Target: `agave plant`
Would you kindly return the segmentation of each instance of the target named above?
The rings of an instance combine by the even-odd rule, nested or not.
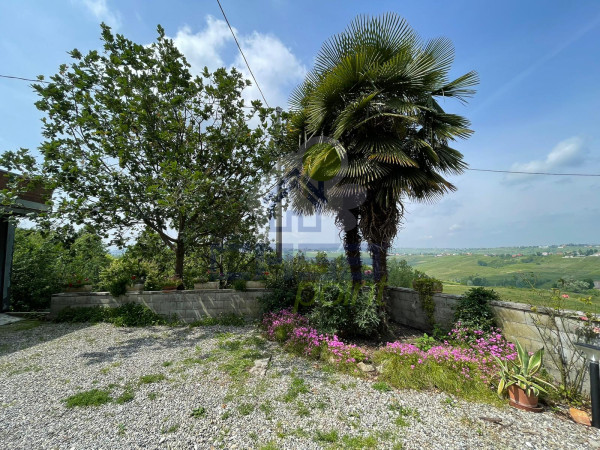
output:
[[[498,395],[502,396],[510,386],[515,385],[522,389],[528,397],[532,395],[538,396],[540,392],[547,392],[542,385],[554,388],[551,384],[543,380],[536,376],[541,368],[544,350],[542,347],[530,356],[528,352],[524,350],[518,341],[516,341],[517,357],[517,361],[503,361],[495,357],[500,367],[500,380],[498,386]]]

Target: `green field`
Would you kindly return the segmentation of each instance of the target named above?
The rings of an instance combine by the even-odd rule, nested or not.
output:
[[[444,282],[444,293],[461,294],[472,287],[465,284],[470,280],[470,284],[482,284],[488,288],[492,288],[501,295],[501,300],[536,305],[547,305],[549,291],[559,279],[590,280],[600,281],[600,257],[591,256],[571,258],[565,258],[561,255],[539,256],[531,252],[522,252],[523,256],[487,256],[483,253],[479,254],[462,254],[437,256],[433,251],[427,254],[406,254],[399,256],[390,256],[390,259],[406,260],[412,267]],[[592,290],[582,294],[571,292],[567,289],[563,291],[571,297],[565,301],[567,309],[581,310],[585,307],[578,299],[592,295],[593,311],[600,314],[600,290]],[[368,265],[370,261],[368,253],[362,252],[363,263]],[[328,257],[332,259],[343,253],[337,252],[328,252]],[[489,254],[503,254],[497,249],[487,249]],[[307,256],[314,257],[317,252],[307,252]]]
[[[526,256],[514,258],[506,258],[478,255],[452,255],[437,257],[433,255],[408,255],[394,258],[404,259],[413,267],[443,281],[463,282],[468,276],[478,276],[484,278],[489,286],[514,286],[517,280],[517,286],[524,285],[520,280],[533,278],[536,287],[543,288],[550,288],[558,279],[570,277],[577,279],[585,279],[600,280],[600,257],[591,256],[576,258],[564,258],[558,255],[544,256]]]
[[[501,301],[513,302],[541,306],[548,306],[548,297],[550,294],[548,290],[540,290],[536,291],[531,289],[506,287],[491,287],[494,291],[498,293]],[[591,308],[586,307],[579,299],[590,296],[586,295],[566,292],[570,298],[564,300],[564,305],[566,309],[580,311],[584,309],[588,309],[597,314],[600,313],[600,294],[592,296],[592,304]],[[444,283],[444,287],[443,292],[449,294],[461,295],[471,288],[470,286],[451,284],[453,283]]]

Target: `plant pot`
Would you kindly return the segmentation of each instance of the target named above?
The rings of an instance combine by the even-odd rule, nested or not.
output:
[[[509,404],[514,407],[520,409],[527,411],[534,412],[540,412],[544,409],[538,406],[538,396],[532,395],[528,396],[525,391],[516,385],[514,384],[508,387],[509,400]]]
[[[198,290],[202,290],[219,289],[220,282],[218,281],[214,281],[210,282],[200,283],[195,283],[194,285],[194,289]]]
[[[143,283],[139,283],[133,285],[127,286],[127,292],[142,292],[144,289],[144,285]]]
[[[263,281],[247,281],[246,284],[246,288],[259,289],[265,289],[265,282]]]
[[[92,285],[80,285],[78,286],[68,286],[64,288],[64,292],[68,293],[87,292],[91,292],[92,290]]]
[[[173,291],[177,289],[177,286],[163,286],[162,289],[162,291],[169,292],[169,291]]]

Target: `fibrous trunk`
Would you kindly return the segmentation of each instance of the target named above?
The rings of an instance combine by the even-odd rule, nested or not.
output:
[[[338,225],[343,229],[344,235],[344,248],[348,264],[350,268],[351,277],[353,285],[359,285],[362,281],[362,264],[360,251],[361,241],[361,237],[358,225],[358,210],[351,210],[350,214],[346,214],[338,216]]]

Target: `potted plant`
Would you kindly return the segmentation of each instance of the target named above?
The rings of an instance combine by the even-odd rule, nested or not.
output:
[[[534,412],[539,412],[543,409],[538,406],[538,397],[540,392],[547,392],[541,385],[552,387],[552,385],[536,376],[541,368],[544,348],[541,348],[531,355],[523,349],[519,342],[516,340],[517,360],[513,361],[503,361],[495,357],[500,369],[499,375],[498,394],[502,397],[507,391],[510,405],[516,408]]]
[[[63,285],[64,291],[68,293],[77,292],[92,292],[92,286],[91,281],[87,278],[83,278],[75,274],[71,274],[68,278]]]
[[[218,276],[217,278],[218,273],[209,271],[207,271],[206,275],[201,276],[197,278],[194,282],[194,289],[202,290],[213,289],[219,289],[220,283]]]
[[[144,289],[144,282],[142,278],[136,275],[132,275],[129,283],[127,287],[127,292],[142,292]]]
[[[270,273],[266,271],[259,274],[257,274],[252,277],[252,279],[247,281],[246,284],[246,288],[254,288],[263,289],[265,288],[265,284],[267,277]]]
[[[162,284],[162,290],[165,291],[169,291],[176,290],[178,287],[182,282],[181,278],[176,277],[172,277],[164,280]]]

